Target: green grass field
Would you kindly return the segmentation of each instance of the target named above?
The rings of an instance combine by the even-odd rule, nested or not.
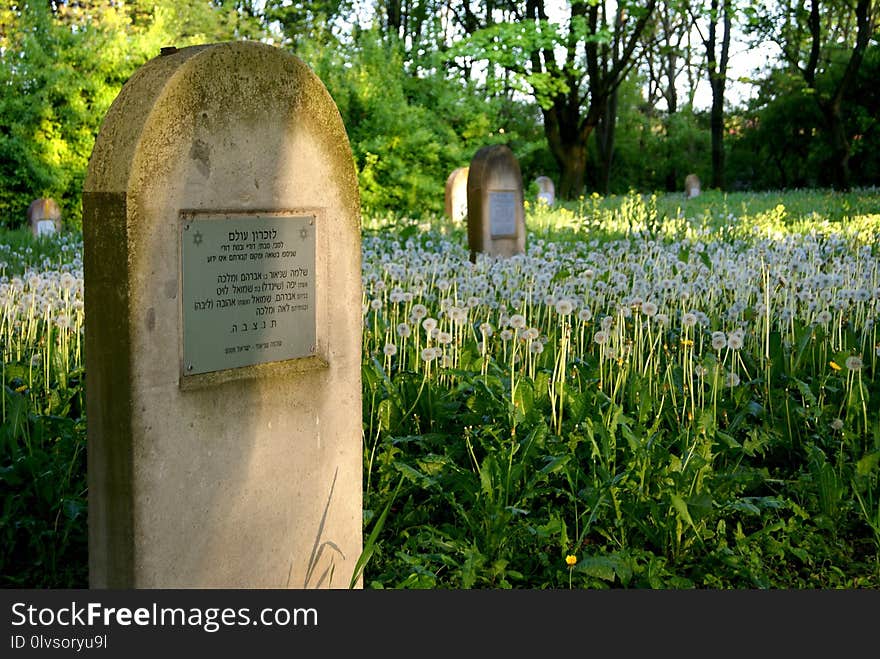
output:
[[[880,191],[858,190],[851,193],[801,192],[723,195],[589,197],[553,208],[527,207],[527,252],[509,259],[481,258],[469,263],[465,227],[439,218],[364,218],[363,240],[364,585],[374,588],[880,588],[880,332]],[[0,565],[4,586],[77,587],[87,585],[85,444],[81,238],[75,233],[37,242],[17,231],[0,237],[0,291],[3,382],[0,488],[3,497]]]

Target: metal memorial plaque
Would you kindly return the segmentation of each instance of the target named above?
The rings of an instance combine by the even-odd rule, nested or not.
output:
[[[517,216],[516,207],[517,195],[515,191],[492,191],[488,192],[489,200],[489,216],[490,234],[492,238],[503,237],[514,237],[518,234],[516,228],[517,222]]]
[[[181,289],[183,355],[183,375],[192,375],[314,355],[316,350],[315,273],[316,224],[314,216],[208,214],[184,215],[181,222]]]

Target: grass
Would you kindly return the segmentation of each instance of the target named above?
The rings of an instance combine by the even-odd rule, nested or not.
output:
[[[869,588],[880,587],[880,339],[876,325],[880,299],[880,196],[875,189],[841,195],[819,191],[724,195],[710,191],[693,200],[657,195],[594,196],[551,208],[531,205],[527,210],[527,253],[510,259],[468,259],[465,227],[439,218],[369,217],[363,223],[363,374],[365,550],[357,569],[367,588]],[[85,500],[81,292],[79,245],[73,237],[31,244],[25,237],[3,240],[4,374],[2,472],[5,584],[60,587],[85,584]]]

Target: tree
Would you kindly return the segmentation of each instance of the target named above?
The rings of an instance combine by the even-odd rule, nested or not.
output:
[[[541,109],[546,140],[560,171],[559,196],[567,199],[576,198],[584,188],[589,138],[601,123],[606,165],[613,146],[612,137],[616,90],[637,62],[637,48],[658,0],[635,2],[624,0],[615,3],[596,0],[573,0],[567,4],[567,15],[550,19],[545,0],[526,0],[526,2],[498,2],[499,9],[487,13],[494,22],[479,28],[450,53],[454,56],[470,56],[487,63],[489,80],[496,69],[509,75],[495,79],[535,98]]]
[[[817,105],[823,119],[823,126],[830,150],[834,187],[843,190],[849,189],[851,184],[850,162],[851,146],[844,122],[844,105],[848,94],[857,82],[860,68],[871,40],[875,37],[880,13],[880,3],[876,0],[856,0],[854,4],[845,0],[779,0],[774,7],[763,6],[751,16],[751,29],[759,39],[771,39],[778,45],[788,66],[801,77],[806,88],[804,96]],[[840,62],[843,66],[832,66],[832,62]]]
[[[733,0],[709,0],[707,26],[701,26],[701,20],[691,9],[694,27],[698,30],[706,51],[706,68],[712,94],[710,121],[712,163],[710,187],[724,189],[724,104],[734,7]],[[719,43],[719,24],[721,31]]]
[[[0,33],[0,221],[13,227],[24,223],[26,208],[32,199],[42,196],[53,196],[61,206],[67,221],[76,226],[81,214],[80,198],[88,160],[104,115],[126,80],[140,65],[158,54],[162,45],[180,46],[263,34],[258,22],[246,14],[246,2],[155,0],[121,3],[109,0],[4,3],[0,9],[3,26]]]

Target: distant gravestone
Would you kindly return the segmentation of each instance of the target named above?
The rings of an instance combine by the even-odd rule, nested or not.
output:
[[[470,165],[467,187],[468,211],[468,237],[471,261],[475,262],[477,252],[506,257],[525,252],[525,235],[523,187],[519,163],[509,147],[502,145],[492,145],[481,148],[477,151]]]
[[[40,198],[33,201],[29,206],[27,212],[27,224],[33,236],[38,237],[50,235],[61,231],[62,226],[61,213],[60,207],[54,199],[50,198]]]
[[[348,588],[362,548],[361,288],[359,192],[348,139],[335,105],[322,83],[299,59],[280,49],[254,42],[236,42],[165,50],[131,76],[105,117],[90,160],[83,199],[87,388],[90,586],[94,588]]]
[[[539,192],[537,196],[538,200],[545,202],[548,206],[552,206],[555,202],[555,187],[552,179],[546,176],[540,176],[535,179],[535,183],[537,183]]]
[[[700,192],[701,192],[700,181],[696,174],[688,174],[685,179],[685,198],[690,199],[699,196]]]
[[[467,216],[467,183],[469,167],[460,167],[452,171],[447,180],[445,186],[445,212],[446,216],[457,222],[464,220]]]

